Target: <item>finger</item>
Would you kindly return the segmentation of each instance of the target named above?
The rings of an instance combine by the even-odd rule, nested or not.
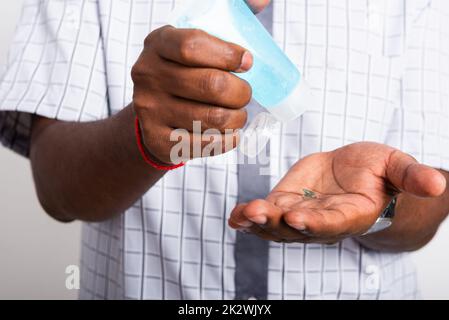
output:
[[[290,227],[283,221],[283,209],[268,201],[264,200],[256,200],[251,202],[242,210],[242,214],[250,221],[261,228],[268,234],[270,234],[283,240],[293,240],[302,239],[306,237],[301,232]]]
[[[281,239],[265,231],[259,226],[248,220],[243,213],[244,210],[247,206],[247,204],[240,204],[235,207],[231,213],[230,217],[228,220],[228,225],[232,228],[243,232],[252,234],[261,238],[268,241],[281,241]]]
[[[316,237],[329,239],[336,238],[345,238],[349,236],[353,236],[362,234],[368,230],[375,222],[377,218],[375,214],[371,214],[359,210],[356,206],[349,204],[339,205],[338,209],[334,208],[326,209],[304,208],[293,210],[284,214],[284,220],[287,225],[311,237]]]
[[[207,130],[216,129],[223,133],[229,130],[238,130],[243,128],[247,121],[247,113],[245,109],[240,109],[238,110],[209,105],[185,99],[167,96],[160,101],[161,105],[166,106],[160,116],[162,120],[173,128],[182,128],[195,133],[200,133]]]
[[[247,72],[252,66],[253,62],[253,58],[250,52],[238,45],[221,40],[201,30],[195,29],[177,29],[170,26],[161,28],[159,33],[158,44],[158,54],[165,59],[191,67],[215,68],[227,71],[240,72]]]
[[[167,127],[157,127],[157,125],[153,125],[148,128],[142,125],[142,136],[152,137],[151,132],[154,131],[161,132],[158,139],[144,140],[145,145],[150,153],[163,163],[171,163],[178,164],[194,158],[202,158],[216,156],[230,151],[234,149],[238,146],[240,139],[239,132],[234,132],[231,134],[215,134],[193,133],[183,129],[174,130]]]
[[[262,239],[267,241],[280,242],[284,242],[285,240],[265,230],[260,226],[254,224],[254,225],[249,228],[248,228],[246,232],[258,237]]]
[[[243,214],[243,211],[247,204],[240,204],[235,207],[231,213],[230,217],[228,220],[228,224],[231,228],[235,229],[248,228],[252,227],[254,224],[247,219]]]
[[[187,99],[210,104],[231,108],[239,109],[247,106],[251,99],[252,95],[252,90],[250,85],[245,81],[230,73],[214,69],[198,68],[189,68],[177,65],[173,63],[165,63],[160,68],[160,80],[163,88],[173,95]]]
[[[446,188],[446,179],[440,172],[430,167],[420,164],[411,156],[397,150],[392,153],[388,161],[386,173],[389,181],[398,189],[412,194],[416,196],[425,197],[436,197],[443,194]]]
[[[246,204],[237,206],[232,212],[231,216],[228,222],[229,226],[235,229],[242,231],[247,232],[268,241],[274,241],[279,242],[284,240],[282,238],[266,230],[261,226],[254,222],[248,219],[245,212],[248,208],[253,208],[257,202],[263,202],[263,200],[255,200],[250,205]],[[256,218],[255,220],[259,222],[263,222]]]
[[[314,244],[320,244],[328,246],[334,246],[336,245],[345,239],[346,238],[308,238],[305,242],[305,243]]]
[[[287,224],[293,228],[311,237],[327,237],[325,238],[335,237],[343,233],[347,232],[348,227],[343,215],[339,212],[333,212],[329,210],[318,210],[305,208],[299,211],[292,211],[288,212],[284,215],[284,219]]]
[[[270,1],[271,0],[246,0],[247,3],[253,11],[254,13],[258,13],[262,11],[265,7],[269,5]]]
[[[254,225],[249,228],[244,228],[244,232],[252,234],[262,239],[279,243],[285,243],[287,244],[294,243],[313,244],[311,243],[317,244],[334,245],[342,240],[342,238],[324,238],[310,237],[302,235],[300,236],[287,238],[283,238],[272,233],[260,226]]]
[[[280,208],[269,202],[265,200],[254,200],[249,203],[244,209],[242,213],[247,219],[258,225],[265,225],[268,221],[270,219],[278,221],[281,219],[282,211]]]

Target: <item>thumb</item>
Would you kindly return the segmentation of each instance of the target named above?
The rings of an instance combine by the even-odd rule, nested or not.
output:
[[[258,13],[262,11],[267,7],[271,0],[246,0],[247,3],[254,13]]]
[[[398,150],[396,150],[391,154],[387,164],[386,174],[389,181],[395,187],[400,190],[414,195],[420,197],[437,197],[443,194],[446,188],[446,178],[438,171],[430,167],[420,164],[412,157]]]

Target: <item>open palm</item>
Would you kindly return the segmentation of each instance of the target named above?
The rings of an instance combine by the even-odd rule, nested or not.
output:
[[[291,242],[307,242],[330,243],[349,237],[363,234],[372,226],[394,196],[401,192],[406,192],[422,197],[433,197],[442,194],[445,188],[445,179],[437,170],[419,164],[412,157],[385,145],[370,143],[358,143],[341,148],[331,152],[314,154],[297,162],[265,200],[256,200],[248,204],[240,204],[234,210],[229,221],[231,227],[248,231],[268,240]]]

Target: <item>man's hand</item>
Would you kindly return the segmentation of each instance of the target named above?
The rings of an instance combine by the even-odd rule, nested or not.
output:
[[[290,242],[334,243],[348,237],[354,237],[362,235],[372,226],[395,194],[403,192],[420,197],[438,197],[445,191],[446,185],[445,177],[435,169],[419,164],[410,156],[388,146],[372,143],[359,143],[338,149],[332,152],[315,154],[301,160],[290,170],[284,178],[265,200],[256,200],[250,203],[237,206],[232,213],[229,223],[231,227],[253,233],[267,240]],[[316,194],[315,198],[306,197],[310,190]]]
[[[150,167],[143,159],[137,147],[134,129],[135,112],[137,112],[143,128],[143,135],[148,148],[160,161],[169,161],[169,132],[176,128],[191,128],[193,120],[201,120],[204,126],[221,129],[242,127],[246,119],[246,115],[242,108],[251,97],[251,91],[248,84],[232,75],[227,71],[246,71],[252,66],[252,56],[243,48],[224,42],[198,31],[190,30],[179,30],[169,27],[165,27],[152,33],[146,40],[143,52],[133,69],[133,77],[135,81],[134,102],[112,117],[102,120],[84,123],[57,121],[36,116],[33,121],[30,156],[37,193],[42,206],[49,215],[61,221],[81,220],[86,221],[104,221],[123,213],[164,176],[165,172]],[[267,4],[268,0],[250,0],[250,4],[256,12]]]
[[[163,163],[173,163],[170,154],[173,147],[179,141],[170,141],[174,129],[186,129],[187,131],[177,133],[181,134],[183,141],[201,141],[203,149],[212,142],[221,141],[221,152],[229,151],[238,145],[238,130],[244,127],[248,116],[244,108],[252,98],[251,86],[245,81],[230,73],[233,72],[247,72],[252,66],[253,58],[250,52],[240,46],[223,41],[200,30],[180,29],[166,26],[152,32],[145,40],[142,54],[132,69],[132,76],[134,83],[134,91],[133,106],[141,125],[145,144],[149,152]],[[269,4],[270,0],[248,0],[247,2],[254,12],[259,12]],[[218,129],[215,134],[208,135],[207,139],[197,136],[208,129]],[[193,121],[201,121],[202,132],[193,132]],[[192,145],[189,157],[202,156],[202,153],[194,156]],[[232,130],[232,133],[225,130]]]
[[[251,99],[252,93],[250,84],[229,72],[245,72],[251,68],[253,60],[251,53],[240,46],[222,41],[200,30],[186,29],[176,29],[170,26],[165,26],[151,33],[145,41],[145,47],[131,73],[135,83],[133,105],[141,124],[145,144],[150,153],[160,161],[166,163],[172,163],[170,156],[172,148],[179,141],[169,141],[174,129],[185,129],[190,132],[189,136],[183,137],[184,141],[201,141],[204,147],[217,139],[221,141],[232,141],[231,149],[238,145],[238,134],[234,132],[232,137],[225,137],[225,130],[237,130],[243,128],[247,119],[247,114],[244,108]],[[202,130],[217,129],[223,134],[206,141],[202,141],[201,133],[193,133],[193,121],[201,121]],[[227,151],[223,142],[223,152]]]

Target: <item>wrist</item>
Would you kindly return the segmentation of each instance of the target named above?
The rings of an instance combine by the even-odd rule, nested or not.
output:
[[[434,199],[417,198],[408,194],[403,193],[398,196],[396,207],[396,215],[391,227],[383,231],[359,237],[355,239],[363,246],[369,249],[387,252],[410,252],[418,250],[425,246],[434,236],[438,228],[438,224],[429,216],[429,212],[439,211],[433,205]]]
[[[161,161],[151,153],[145,145],[139,119],[136,115],[134,122],[134,127],[136,143],[141,156],[147,165],[151,166],[155,169],[163,171],[169,171],[177,169],[184,166],[184,163],[175,164],[171,163],[165,163]]]
[[[376,221],[371,227],[364,235],[374,234],[386,230],[392,226],[396,211],[397,207],[398,197],[393,195],[392,199],[387,206],[381,213]]]

